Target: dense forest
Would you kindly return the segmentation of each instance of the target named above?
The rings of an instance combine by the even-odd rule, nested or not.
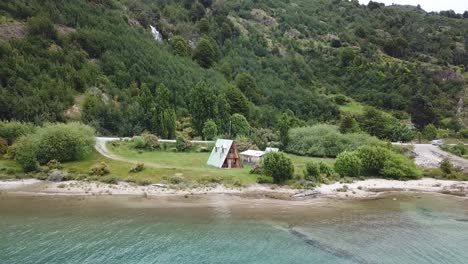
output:
[[[355,0],[259,0],[253,1],[231,0],[65,0],[61,1],[39,0],[5,0],[0,2],[0,119],[25,121],[41,124],[52,122],[81,121],[93,126],[100,134],[130,136],[149,131],[163,138],[175,138],[178,132],[188,137],[205,136],[203,130],[213,135],[254,133],[267,138],[270,130],[281,133],[283,125],[288,128],[320,123],[339,124],[343,130],[352,129],[356,121],[366,133],[385,139],[398,140],[411,138],[401,126],[411,119],[418,130],[430,125],[458,130],[463,127],[463,104],[468,75],[468,15],[460,15],[453,12],[428,13],[418,7],[386,6],[373,2],[362,6]],[[360,116],[351,116],[340,107],[352,100],[374,107],[366,109]],[[384,128],[369,120],[383,120]]]

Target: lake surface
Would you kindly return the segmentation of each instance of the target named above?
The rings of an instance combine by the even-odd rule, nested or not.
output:
[[[454,197],[434,195],[402,195],[373,200],[350,201],[316,200],[301,202],[247,199],[225,196],[150,199],[122,197],[32,197],[0,195],[0,264],[35,263],[210,263],[366,263],[468,263],[468,200]]]

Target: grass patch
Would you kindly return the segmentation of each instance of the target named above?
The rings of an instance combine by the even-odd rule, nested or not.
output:
[[[355,101],[352,101],[343,105],[339,105],[339,110],[342,112],[354,114],[362,114],[363,112],[364,106],[361,104]]]

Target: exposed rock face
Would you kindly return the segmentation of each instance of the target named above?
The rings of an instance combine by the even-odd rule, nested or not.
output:
[[[439,71],[434,74],[434,79],[438,81],[463,81],[463,77],[461,76],[451,68],[446,68],[444,69]]]
[[[16,22],[7,22],[9,23],[4,23],[0,24],[0,43],[10,41],[8,40],[15,39],[21,39],[25,37],[26,35],[26,28],[24,23]]]

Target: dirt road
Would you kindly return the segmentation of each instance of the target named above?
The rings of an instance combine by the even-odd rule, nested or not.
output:
[[[465,159],[444,151],[437,146],[429,144],[414,144],[414,151],[416,155],[415,162],[418,166],[428,168],[432,168],[439,167],[439,163],[445,158],[448,158],[452,163],[454,165],[461,168],[465,171],[468,171],[468,160]]]

